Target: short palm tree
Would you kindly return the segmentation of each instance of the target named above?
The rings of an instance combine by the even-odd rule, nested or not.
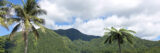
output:
[[[16,25],[13,29],[9,37],[11,39],[14,35],[14,34],[21,26],[22,29],[24,41],[25,46],[24,51],[24,53],[27,53],[28,47],[28,33],[32,31],[33,31],[36,39],[39,37],[38,31],[36,30],[35,25],[39,26],[42,30],[44,33],[44,28],[42,24],[44,24],[44,23],[43,19],[38,18],[37,16],[42,14],[46,14],[46,12],[44,10],[40,9],[39,5],[36,3],[36,0],[28,0],[25,2],[22,0],[23,5],[13,5],[11,6],[15,9],[16,15],[18,17],[10,19],[14,22],[12,23],[16,22],[17,24]]]
[[[115,40],[117,40],[119,48],[119,53],[121,53],[121,44],[123,44],[126,39],[129,43],[133,44],[132,43],[134,42],[132,41],[134,37],[133,34],[133,33],[137,33],[131,30],[129,30],[122,28],[118,30],[113,27],[110,28],[112,29],[107,29],[109,28],[105,29],[109,31],[104,33],[106,34],[104,35],[107,35],[107,38],[104,43],[109,43],[110,44]]]

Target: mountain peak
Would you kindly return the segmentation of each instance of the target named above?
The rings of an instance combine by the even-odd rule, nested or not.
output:
[[[78,30],[74,28],[70,28],[68,29],[57,29],[60,30],[69,30],[78,31]]]
[[[72,28],[67,29],[70,30],[76,30],[78,29]]]
[[[76,40],[80,39],[83,40],[88,41],[94,38],[99,38],[99,36],[89,35],[81,33],[80,31],[74,28],[69,28],[71,29],[64,29],[66,30],[62,29],[54,30],[55,32],[61,35],[66,36],[72,40]]]
[[[69,28],[71,29],[65,29],[68,30],[78,31],[80,31],[74,28]]]

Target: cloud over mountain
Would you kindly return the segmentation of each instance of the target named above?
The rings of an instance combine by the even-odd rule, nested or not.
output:
[[[43,19],[46,19],[46,27],[53,29],[57,29],[62,28],[62,29],[73,28],[79,29],[82,32],[87,34],[94,35],[103,36],[104,30],[105,27],[109,27],[113,26],[119,28],[121,27],[134,30],[137,32],[136,36],[146,39],[153,40],[159,36],[160,34],[158,29],[160,26],[160,5],[160,1],[158,0],[40,0],[39,3],[42,9],[44,9],[47,11],[47,15],[41,17],[46,17]],[[70,23],[66,25],[60,24],[55,24],[58,22],[61,22]]]

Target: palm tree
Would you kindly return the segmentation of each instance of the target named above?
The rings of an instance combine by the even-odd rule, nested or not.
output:
[[[44,28],[42,24],[44,24],[44,20],[37,17],[37,16],[42,14],[46,14],[46,12],[44,10],[40,9],[39,5],[37,4],[35,0],[28,0],[25,2],[22,0],[21,0],[23,4],[24,5],[13,5],[11,6],[15,9],[16,15],[18,17],[10,19],[14,22],[12,23],[16,22],[17,23],[15,27],[13,29],[9,37],[11,39],[14,35],[14,34],[21,26],[22,29],[24,41],[25,46],[24,51],[24,53],[27,53],[28,47],[28,33],[32,31],[34,32],[34,35],[37,40],[39,36],[37,29],[36,31],[35,25],[39,26],[42,30],[44,32],[45,29]]]
[[[134,38],[133,33],[137,33],[131,30],[129,30],[122,28],[118,30],[113,27],[110,28],[112,29],[107,29],[109,28],[105,29],[109,31],[104,33],[106,34],[104,35],[108,35],[107,38],[104,43],[109,43],[110,44],[115,40],[117,40],[119,48],[119,53],[121,53],[121,44],[123,44],[126,39],[129,43],[133,44],[131,43],[133,43],[132,39]]]
[[[7,2],[6,0],[0,0],[0,6],[4,6],[8,3]]]
[[[10,10],[8,9],[10,8],[6,7],[7,1],[5,0],[0,0],[0,25],[1,25],[8,29],[6,22],[5,24],[6,16],[8,13],[6,13]]]

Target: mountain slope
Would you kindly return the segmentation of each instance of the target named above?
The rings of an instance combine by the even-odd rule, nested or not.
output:
[[[40,34],[40,38],[36,41],[35,41],[31,32],[29,35],[29,45],[28,49],[29,48],[28,52],[31,53],[118,53],[118,45],[116,41],[111,44],[104,44],[104,40],[108,37],[94,38],[89,41],[85,41],[81,39],[78,39],[71,41],[67,36],[63,36],[56,33],[52,30],[48,29],[46,29],[46,33],[43,33],[39,30],[38,30]],[[122,53],[160,53],[160,41],[151,41],[142,39],[135,37],[133,41],[134,41],[134,44],[130,44],[127,42],[126,42],[120,46],[122,46]],[[11,44],[6,43],[6,47],[5,48],[7,49],[8,53],[23,53],[24,47],[24,43],[21,32],[18,32],[14,38],[10,43]],[[69,34],[76,33],[74,32],[70,32]],[[9,46],[11,47],[8,47]]]
[[[28,53],[75,53],[74,49],[73,52],[69,47],[69,45],[72,45],[71,41],[67,37],[63,37],[52,31],[53,30],[46,29],[46,31],[47,32],[43,33],[39,30],[38,30],[40,34],[40,38],[36,41],[36,39],[35,41],[31,32],[29,35],[29,40]],[[13,43],[16,45],[13,47],[8,49],[9,51],[9,53],[23,53],[24,49],[23,50],[24,46],[24,43],[21,32],[19,32],[19,34],[18,32],[14,38]]]
[[[99,36],[87,35],[82,33],[76,29],[72,28],[65,30],[61,29],[57,30],[54,30],[55,32],[61,35],[66,36],[72,40],[72,41],[75,40],[82,39],[80,40],[90,41],[92,39],[97,38],[101,38]]]
[[[83,52],[86,53],[119,53],[118,50],[118,46],[117,41],[116,41],[111,44],[104,44],[104,39],[105,41],[106,37],[101,37],[103,38],[92,39],[92,40],[88,42],[80,40],[73,41],[74,44],[79,45],[77,47],[82,50],[80,51],[83,53]],[[137,37],[135,37],[133,41],[135,42],[132,44],[131,44],[127,42],[126,42],[120,46],[122,46],[122,53],[160,53],[160,41],[152,41],[141,39]]]

